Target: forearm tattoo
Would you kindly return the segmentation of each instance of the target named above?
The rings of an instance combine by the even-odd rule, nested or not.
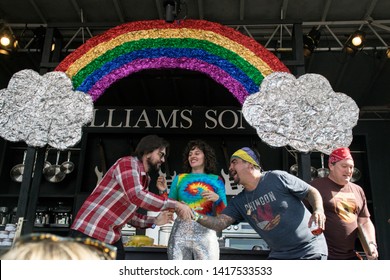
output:
[[[215,216],[202,216],[202,218],[198,220],[199,223],[204,226],[208,228],[212,229],[216,231],[221,231],[233,223],[235,220],[229,216],[222,214],[221,215]]]

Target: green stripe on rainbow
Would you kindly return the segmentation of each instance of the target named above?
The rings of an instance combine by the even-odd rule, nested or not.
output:
[[[123,70],[128,75],[145,69],[168,68],[179,68],[197,71],[207,74],[230,90],[238,100],[242,103],[248,94],[257,92],[263,78],[273,72],[278,71],[290,72],[274,55],[252,39],[229,27],[207,21],[185,20],[177,24],[169,24],[159,20],[157,21],[146,21],[129,23],[112,28],[104,33],[89,40],[63,60],[55,70],[65,72],[72,80],[74,87],[78,90],[88,92],[95,101],[114,81],[124,77]],[[148,63],[144,65],[137,65],[140,63]],[[215,73],[216,69],[219,74]]]
[[[196,40],[189,38],[181,39],[177,38],[171,39],[140,39],[142,40],[128,42],[118,46],[114,49],[108,50],[97,59],[93,60],[73,76],[73,83],[76,88],[80,86],[84,80],[96,70],[102,67],[107,63],[115,59],[120,56],[142,50],[150,49],[152,45],[156,54],[158,48],[162,49],[169,48],[170,50],[177,49],[186,49],[181,51],[183,52],[190,53],[191,51],[204,50],[205,52],[221,58],[227,61],[230,59],[231,63],[239,69],[248,74],[249,78],[259,85],[262,80],[263,76],[259,70],[235,53],[227,49],[209,42]],[[174,53],[170,55],[174,58]],[[163,51],[159,50],[160,54]],[[169,54],[164,54],[168,56]]]

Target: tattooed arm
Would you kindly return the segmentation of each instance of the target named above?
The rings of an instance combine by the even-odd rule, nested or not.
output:
[[[216,231],[221,231],[226,228],[230,225],[234,223],[235,221],[233,218],[224,214],[221,214],[217,216],[202,216],[197,219],[197,222],[206,227],[212,229]]]

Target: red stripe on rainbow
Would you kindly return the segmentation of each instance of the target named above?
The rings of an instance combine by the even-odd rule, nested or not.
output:
[[[114,38],[126,33],[135,31],[157,29],[176,29],[187,28],[196,29],[214,32],[240,44],[248,49],[263,60],[273,71],[289,72],[288,68],[275,56],[260,44],[256,41],[244,35],[229,27],[203,20],[184,20],[179,23],[172,23],[174,24],[167,23],[163,20],[156,20],[152,21],[142,21],[123,24],[113,28],[100,35],[93,37],[65,58],[58,66],[55,70],[67,72],[66,71],[70,66],[74,62],[90,50],[103,42],[109,41]]]

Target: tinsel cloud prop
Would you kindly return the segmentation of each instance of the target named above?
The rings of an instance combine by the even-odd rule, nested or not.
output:
[[[9,82],[8,88],[0,90],[0,136],[11,142],[25,141],[29,146],[38,147],[42,147],[47,144],[57,149],[62,150],[75,145],[79,142],[82,136],[82,126],[92,121],[93,115],[93,102],[90,96],[82,92],[73,90],[72,83],[65,73],[61,72],[50,72],[42,76],[32,70],[27,69],[18,72],[14,74]]]
[[[248,123],[255,128],[260,138],[270,146],[279,147],[288,145],[301,152],[318,151],[328,154],[336,148],[343,146],[348,147],[352,141],[352,129],[357,123],[359,115],[359,109],[353,99],[342,93],[334,91],[326,78],[318,74],[308,74],[301,76],[297,79],[291,74],[283,72],[275,72],[265,77],[261,85],[260,91],[247,97],[243,105],[242,112]]]

